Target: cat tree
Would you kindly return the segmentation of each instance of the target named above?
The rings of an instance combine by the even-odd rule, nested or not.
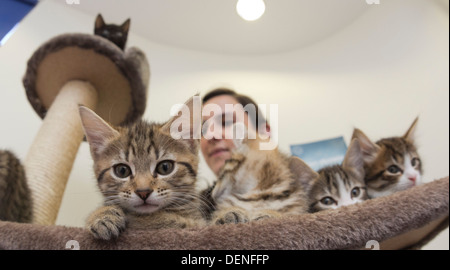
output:
[[[65,249],[69,248],[92,249],[241,249],[251,250],[274,249],[349,249],[372,248],[391,249],[420,248],[449,226],[449,178],[447,177],[388,196],[365,201],[361,203],[318,213],[264,220],[243,224],[218,225],[189,229],[165,229],[154,231],[125,230],[118,239],[111,241],[95,240],[86,229],[53,225],[57,214],[68,176],[78,148],[83,138],[77,108],[80,103],[93,109],[101,116],[115,125],[136,120],[144,112],[149,75],[148,64],[143,54],[137,49],[129,49],[123,52],[110,42],[93,35],[69,34],[54,38],[39,48],[29,61],[24,83],[29,100],[35,110],[45,120],[24,162],[33,201],[34,224],[12,222],[18,220],[12,218],[8,221],[0,221],[0,249]],[[11,182],[10,175],[5,176]]]
[[[54,224],[60,205],[64,191],[76,154],[84,136],[79,116],[78,105],[84,105],[94,110],[103,118],[116,125],[133,122],[142,115],[145,109],[149,76],[149,65],[143,52],[136,48],[129,48],[124,52],[108,40],[95,35],[81,34],[66,34],[55,37],[44,44],[29,59],[23,82],[29,102],[40,117],[44,119],[41,127],[34,140],[24,161],[24,165],[33,201],[33,223],[40,224]]]

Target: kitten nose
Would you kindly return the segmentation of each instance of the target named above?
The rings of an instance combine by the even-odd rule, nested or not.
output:
[[[139,189],[134,192],[144,201],[149,197],[152,192],[152,190],[148,189]]]
[[[416,176],[409,176],[408,178],[410,181],[415,182],[416,180]]]

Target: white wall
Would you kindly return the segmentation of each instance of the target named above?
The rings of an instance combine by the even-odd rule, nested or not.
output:
[[[227,86],[254,97],[259,104],[279,104],[279,144],[281,149],[287,152],[290,144],[303,143],[342,135],[348,142],[354,127],[359,127],[374,140],[384,137],[403,134],[416,116],[420,116],[418,131],[418,146],[424,165],[424,178],[429,181],[449,175],[449,23],[448,6],[444,9],[434,1],[420,0],[392,0],[376,5],[351,25],[320,42],[299,50],[273,55],[251,56],[220,55],[180,49],[153,43],[134,34],[131,29],[128,46],[138,46],[147,53],[152,71],[147,108],[144,118],[159,121],[165,121],[173,104],[183,102],[190,96],[198,92],[203,93],[216,86]],[[28,103],[21,80],[26,68],[26,62],[39,45],[55,35],[70,32],[81,32],[88,33],[92,31],[94,18],[78,11],[67,5],[48,0],[42,2],[20,24],[17,31],[0,50],[0,148],[12,150],[23,160],[40,125],[41,121]],[[87,214],[102,203],[96,185],[88,145],[84,143],[81,147],[68,182],[57,224],[82,227]],[[429,249],[449,249],[448,229],[425,247]],[[200,173],[208,180],[213,176],[203,162]]]

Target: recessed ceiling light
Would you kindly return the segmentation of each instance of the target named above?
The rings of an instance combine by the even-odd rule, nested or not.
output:
[[[265,11],[265,5],[263,0],[238,0],[236,7],[237,13],[245,20],[249,21],[253,21],[258,19],[262,16]]]

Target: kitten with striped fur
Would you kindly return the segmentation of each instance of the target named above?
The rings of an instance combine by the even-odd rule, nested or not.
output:
[[[218,179],[212,191],[211,196],[215,203],[216,209],[212,219],[213,224],[239,223],[271,217],[278,217],[284,215],[294,215],[306,213],[308,209],[307,198],[302,182],[307,182],[316,177],[316,173],[305,163],[297,157],[289,157],[278,150],[259,150],[260,139],[246,139],[246,134],[243,140],[234,140],[236,147],[233,151],[231,159],[227,160],[220,172]]]
[[[318,177],[312,181],[308,189],[309,203],[309,208],[310,212],[316,212],[328,209],[335,209],[342,206],[354,204],[368,199],[364,177],[365,176],[363,158],[358,139],[353,139],[349,146],[343,161],[341,165],[328,166],[319,170],[318,173]]]
[[[163,124],[149,123],[142,120],[128,127],[112,127],[87,107],[80,107],[81,120],[94,162],[94,169],[98,182],[98,186],[104,197],[104,205],[92,213],[87,220],[87,228],[94,237],[106,240],[116,237],[127,227],[142,229],[156,229],[170,227],[183,228],[203,225],[203,218],[200,207],[202,202],[196,188],[196,184],[198,168],[198,150],[199,140],[193,139],[173,139],[170,133],[171,124],[175,121],[190,126],[192,131],[191,119],[182,115],[173,117],[167,122]],[[192,113],[193,102],[191,98],[186,104]]]
[[[390,195],[395,192],[407,189],[417,185],[421,184],[422,170],[422,163],[416,147],[414,139],[418,118],[416,118],[405,134],[400,137],[392,137],[382,139],[374,143],[359,129],[355,129],[352,138],[357,138],[360,142],[363,153],[363,157],[365,165],[365,180],[368,190],[369,197],[373,198]]]

